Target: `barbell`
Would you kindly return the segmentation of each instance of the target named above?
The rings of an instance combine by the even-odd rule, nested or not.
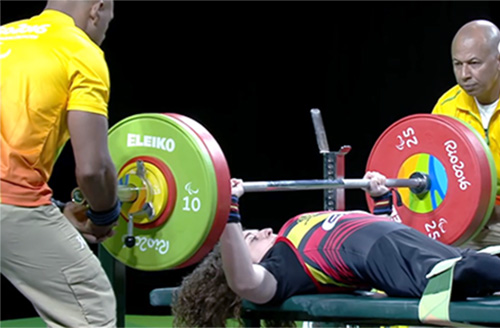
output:
[[[267,181],[243,182],[242,185],[245,193],[252,192],[287,191],[302,190],[316,190],[341,188],[346,189],[356,189],[369,188],[370,184],[370,179],[334,179],[330,180],[324,179],[315,179],[313,180],[289,180]],[[390,187],[407,187],[411,189],[413,193],[420,195],[429,191],[431,182],[428,176],[417,172],[413,176],[407,179],[386,179],[385,186]],[[140,191],[153,192],[146,186],[137,187],[131,184],[125,185],[118,185],[117,191],[118,197],[122,203],[132,203],[138,200]],[[80,203],[85,203],[84,197],[81,193],[80,189],[74,189],[72,196],[73,201]],[[138,167],[144,164],[140,159],[137,163]],[[136,169],[137,173],[140,169]]]
[[[145,271],[176,269],[197,263],[213,248],[225,227],[230,207],[231,190],[230,183],[231,175],[222,150],[208,130],[195,120],[177,113],[149,113],[133,115],[115,124],[109,131],[108,138],[111,157],[118,171],[118,196],[123,204],[115,235],[103,242],[103,246],[116,259],[128,266]],[[415,114],[399,120],[390,126],[378,139],[371,151],[365,170],[379,171],[388,177],[387,187],[398,187],[404,204],[397,209],[401,222],[447,244],[459,245],[471,239],[485,224],[493,209],[496,192],[496,172],[492,156],[486,143],[472,127],[451,117],[427,114]],[[256,192],[298,190],[368,188],[369,179],[335,179],[331,180],[295,180],[243,182],[244,192]],[[368,208],[373,211],[373,201],[367,196]],[[82,201],[84,196],[77,192],[74,197]]]

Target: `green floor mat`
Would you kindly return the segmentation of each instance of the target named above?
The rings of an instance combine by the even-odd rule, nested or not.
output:
[[[150,328],[161,327],[173,327],[172,324],[173,316],[156,316],[134,315],[126,315],[125,321],[125,325],[127,328],[140,327],[146,327]],[[12,320],[0,321],[0,327],[7,328],[19,328],[17,327],[31,328],[46,327],[42,319],[36,317],[34,318],[27,318]],[[239,327],[234,320],[229,320],[227,327]]]
[[[43,321],[39,318],[25,318],[23,319],[18,319],[12,320],[0,321],[0,327],[10,328],[11,327],[46,327],[46,326]]]
[[[150,328],[157,327],[172,327],[172,316],[154,316],[132,315],[127,315],[125,321],[126,327],[146,327]],[[41,318],[35,317],[37,318],[27,318],[12,320],[0,321],[0,327],[9,328],[26,327],[24,328],[47,327]]]

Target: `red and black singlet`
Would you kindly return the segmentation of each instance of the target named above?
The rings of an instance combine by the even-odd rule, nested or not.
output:
[[[427,281],[425,277],[432,266],[443,259],[460,256],[460,252],[455,248],[436,242],[420,232],[400,223],[362,211],[342,212],[338,211],[328,212],[323,211],[298,215],[286,222],[279,232],[277,242],[266,255],[260,264],[273,274],[278,282],[277,291],[270,303],[280,302],[293,295],[312,293],[344,293],[356,290],[368,290],[376,288],[394,296],[419,297],[423,291]]]

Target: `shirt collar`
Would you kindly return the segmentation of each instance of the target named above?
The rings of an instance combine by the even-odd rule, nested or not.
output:
[[[57,10],[51,9],[45,9],[41,14],[40,16],[49,18],[52,21],[56,21],[59,23],[67,24],[70,25],[75,26],[75,23],[73,18],[67,14],[63,12]]]
[[[471,112],[477,112],[478,114],[478,109],[475,103],[474,98],[475,97],[469,96],[460,86],[459,88],[459,93],[457,96],[457,107],[463,110]]]

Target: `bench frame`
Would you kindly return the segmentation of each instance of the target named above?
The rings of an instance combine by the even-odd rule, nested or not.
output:
[[[243,301],[241,315],[246,327],[260,327],[260,321],[264,319],[277,319],[297,321],[333,322],[337,323],[376,326],[395,325],[432,326],[433,325],[420,322],[418,314],[419,299],[389,297],[383,294],[366,292],[361,292],[353,294],[322,294],[294,296],[288,299],[279,306],[267,306],[257,305],[248,301]],[[471,298],[465,301],[451,302],[449,309],[451,323],[442,325],[462,327],[466,325],[471,325],[493,327],[500,327],[500,295],[480,298]],[[170,308],[172,303],[176,287],[155,289],[150,294],[150,305],[155,306],[164,306]]]

